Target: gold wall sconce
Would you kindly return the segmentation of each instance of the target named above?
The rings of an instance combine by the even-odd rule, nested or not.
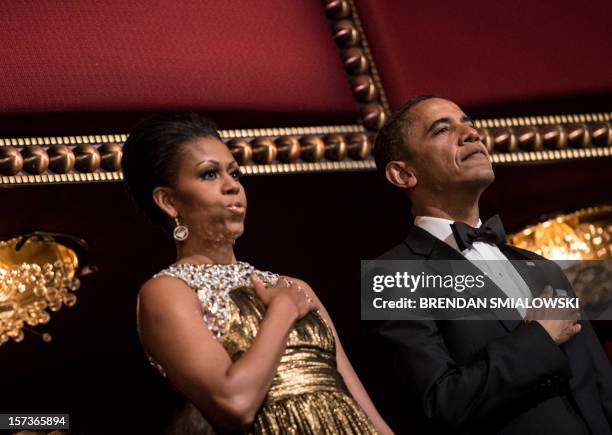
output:
[[[604,205],[580,210],[574,213],[559,216],[529,227],[518,233],[509,236],[510,243],[521,248],[533,251],[549,259],[556,260],[574,260],[559,263],[580,300],[590,319],[610,320],[612,313],[612,205]]]
[[[44,341],[51,341],[49,333],[41,334],[29,328],[46,323],[50,320],[50,312],[58,311],[62,306],[73,306],[77,299],[75,292],[80,286],[79,276],[95,271],[93,267],[87,265],[88,249],[85,241],[69,235],[39,232],[7,237],[0,239],[0,346],[11,339],[16,342],[24,340],[24,330],[30,331],[42,336]]]
[[[547,258],[557,260],[597,260],[612,259],[612,205],[604,205],[580,210],[573,213],[556,217],[526,228],[522,231],[509,236],[509,241],[512,245],[535,252]]]

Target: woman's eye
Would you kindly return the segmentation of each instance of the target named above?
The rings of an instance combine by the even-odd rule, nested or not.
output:
[[[242,175],[242,173],[239,169],[235,169],[231,171],[230,170],[230,175],[235,179],[239,179]]]
[[[210,180],[215,179],[217,175],[217,171],[212,169],[204,172],[200,175],[201,178],[206,180]]]

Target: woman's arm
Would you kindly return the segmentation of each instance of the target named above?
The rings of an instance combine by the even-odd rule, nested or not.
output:
[[[233,363],[226,351],[208,329],[202,319],[202,308],[195,292],[182,281],[169,277],[159,277],[146,282],[139,293],[138,308],[138,321],[141,340],[145,349],[163,368],[169,380],[199,408],[218,425],[231,429],[247,428],[252,422],[269,389],[285,347],[289,332],[294,322],[316,307],[308,301],[294,286],[288,287],[282,285],[266,288],[260,280],[254,281],[256,290],[268,308],[253,343],[243,356]]]
[[[393,432],[380,415],[352,366],[343,348],[332,320],[329,314],[312,289],[307,284],[302,283],[307,290],[309,294],[320,308],[319,309],[320,314],[332,330],[335,338],[336,346],[336,356],[338,371],[342,376],[352,396],[365,412],[377,431],[381,434],[393,434]]]

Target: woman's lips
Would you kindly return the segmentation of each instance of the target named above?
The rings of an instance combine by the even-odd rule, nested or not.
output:
[[[228,205],[227,207],[232,213],[239,214],[244,214],[245,210],[245,207],[241,204],[230,204],[232,205]]]

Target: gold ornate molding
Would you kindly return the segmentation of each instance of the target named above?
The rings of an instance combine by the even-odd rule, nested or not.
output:
[[[349,77],[352,91],[358,105],[360,120],[367,130],[376,131],[383,126],[390,111],[384,90],[370,50],[353,0],[323,0],[323,7],[330,24],[331,30],[341,56],[344,68]]]
[[[475,122],[484,143],[492,155],[495,163],[516,163],[542,161],[553,161],[611,156],[612,150],[612,126],[610,113],[591,114],[481,120]]]
[[[608,122],[612,120],[612,112],[606,112],[602,113],[573,114],[557,115],[547,115],[501,118],[475,120],[476,127],[486,128],[505,127],[536,126],[540,126],[560,124]]]
[[[247,175],[372,169],[372,165],[367,160],[371,154],[372,138],[361,125],[337,125],[329,126],[257,129],[221,130],[220,134]],[[120,169],[123,142],[127,139],[127,135],[93,135],[85,136],[18,138],[0,139],[0,185],[118,181],[122,180]]]
[[[255,129],[221,130],[220,134],[245,172],[249,175],[336,171],[369,170],[375,168],[371,155],[373,135],[360,125],[339,125],[333,126]],[[517,164],[608,157],[612,156],[612,113],[477,120],[476,124],[495,164]],[[121,181],[120,164],[123,143],[127,135],[91,135],[85,136],[18,138],[0,139],[0,185]]]

